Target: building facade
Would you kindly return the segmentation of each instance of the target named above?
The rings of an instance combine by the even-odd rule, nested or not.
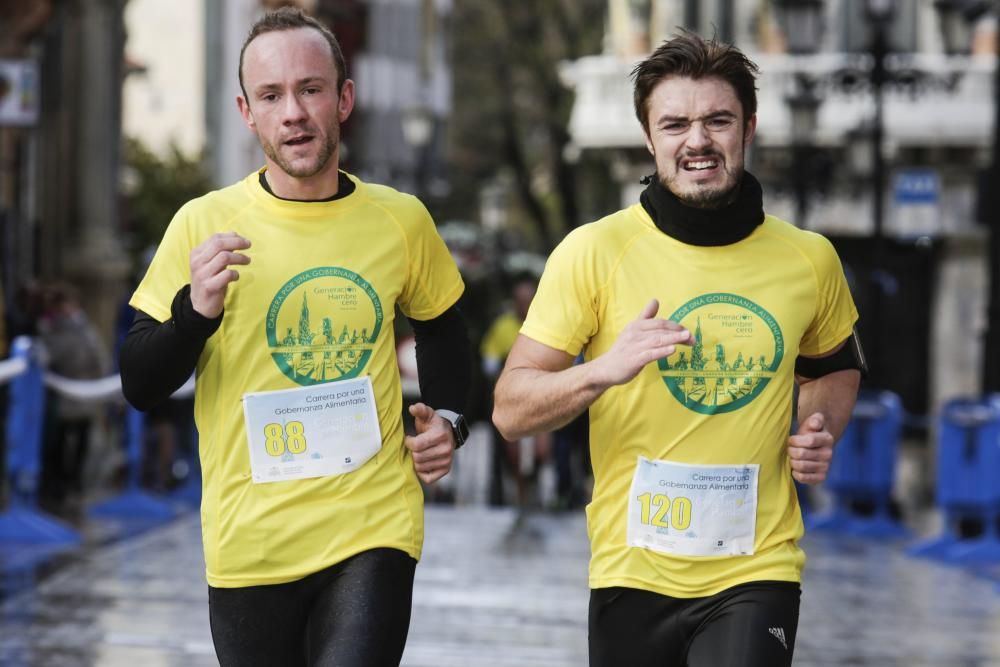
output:
[[[41,1],[14,4],[5,11],[0,31],[6,58],[31,63],[38,75],[26,96],[37,96],[37,111],[30,120],[14,125],[0,119],[2,177],[0,269],[10,313],[18,315],[14,296],[19,287],[32,281],[61,279],[72,283],[80,290],[84,306],[110,342],[112,329],[131,269],[120,240],[119,180],[124,28],[122,19],[125,0],[69,0],[57,2]]]

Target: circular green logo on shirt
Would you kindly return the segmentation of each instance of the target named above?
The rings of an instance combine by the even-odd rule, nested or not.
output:
[[[777,322],[771,314],[749,299],[730,293],[711,293],[696,297],[679,308],[668,318],[683,325],[694,334],[694,345],[678,347],[674,354],[657,362],[669,392],[686,408],[702,414],[716,414],[739,410],[759,396],[778,370],[784,355],[783,335]]]
[[[298,384],[306,386],[355,377],[361,373],[370,359],[383,322],[383,310],[377,291],[358,274],[340,267],[318,267],[300,273],[284,284],[273,299],[266,316],[266,338],[273,359],[283,373]]]

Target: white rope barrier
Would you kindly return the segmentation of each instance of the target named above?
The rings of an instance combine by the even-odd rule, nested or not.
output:
[[[45,373],[43,377],[45,385],[65,397],[85,402],[104,401],[113,398],[118,398],[122,397],[121,380],[119,374],[91,380],[71,379],[51,373]]]
[[[180,399],[189,398],[193,396],[195,392],[195,376],[193,373],[187,381],[169,397],[173,399]]]
[[[8,382],[15,377],[25,372],[29,366],[23,357],[17,357],[0,361],[0,385]]]
[[[71,379],[51,373],[44,373],[44,379],[45,385],[66,397],[85,402],[103,401],[122,397],[121,375],[113,375],[98,379],[89,380]],[[169,397],[173,399],[181,399],[188,398],[194,395],[195,381],[194,374]]]
[[[101,378],[85,380],[68,378],[47,371],[43,375],[44,385],[65,397],[85,402],[95,402],[121,398],[123,395],[120,375],[116,374]],[[0,386],[25,372],[28,368],[28,362],[23,356],[0,360]],[[195,377],[193,373],[185,383],[169,397],[173,399],[184,399],[192,397],[195,391]]]
[[[117,374],[95,379],[72,379],[45,370],[43,374],[44,385],[63,396],[83,402],[92,402],[123,398],[121,376]],[[48,356],[44,347],[36,340],[26,336],[19,336],[12,341],[11,349],[28,350],[35,362],[44,369],[48,364]],[[0,361],[0,385],[8,382],[28,370],[29,362],[24,356],[18,355]],[[169,398],[182,399],[193,397],[195,390],[195,377],[193,373]]]

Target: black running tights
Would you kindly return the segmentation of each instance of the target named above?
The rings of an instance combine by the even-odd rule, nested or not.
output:
[[[326,569],[294,582],[238,588],[209,588],[209,608],[212,637],[221,667],[397,667],[402,657],[410,620],[413,582],[416,561],[402,551],[384,548],[363,552]]]

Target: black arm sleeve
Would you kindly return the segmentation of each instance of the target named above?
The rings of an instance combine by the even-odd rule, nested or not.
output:
[[[163,401],[184,384],[194,370],[205,343],[221,324],[222,315],[213,319],[205,318],[194,310],[190,296],[190,285],[185,285],[176,295],[171,306],[171,318],[162,323],[139,310],[122,346],[119,359],[123,392],[129,403],[139,410],[146,410]]]
[[[421,400],[434,409],[447,409],[460,413],[465,413],[471,374],[471,362],[469,342],[464,319],[457,307],[453,305],[438,317],[430,320],[422,321],[408,318],[414,332]]]

